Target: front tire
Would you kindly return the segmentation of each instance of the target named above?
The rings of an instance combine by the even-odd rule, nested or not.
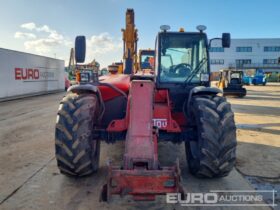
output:
[[[84,94],[73,93],[69,92],[63,99],[60,104],[58,112],[55,133],[55,147],[57,163],[61,173],[72,176],[83,176],[91,174],[93,172],[97,171],[99,165],[100,145],[100,140],[93,140],[93,128],[97,121],[99,105],[96,95],[92,94]]]
[[[194,123],[194,129],[196,134],[194,139],[188,140],[185,144],[189,169],[192,174],[198,177],[206,177],[210,178],[227,176],[234,166],[236,157],[236,147],[237,143],[236,138],[236,129],[234,119],[234,115],[229,104],[224,97],[216,96],[194,96],[191,103],[191,118]]]

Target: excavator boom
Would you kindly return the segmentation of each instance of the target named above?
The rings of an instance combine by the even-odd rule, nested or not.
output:
[[[138,34],[137,30],[135,26],[134,17],[134,10],[132,9],[127,9],[126,14],[126,28],[122,29],[123,35],[123,47],[124,71],[125,74],[129,74],[133,73],[136,68],[137,62],[137,48]]]

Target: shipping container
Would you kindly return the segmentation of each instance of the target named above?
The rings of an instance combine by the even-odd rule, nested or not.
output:
[[[65,86],[64,69],[64,61],[58,59],[26,53],[7,49],[0,48],[0,101],[31,95],[43,94],[60,91],[64,90]]]

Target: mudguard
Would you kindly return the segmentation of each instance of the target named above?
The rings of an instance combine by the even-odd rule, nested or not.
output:
[[[98,87],[92,84],[77,84],[79,85],[74,85],[69,87],[67,90],[67,92],[73,92],[86,91],[91,92],[91,93],[96,95],[100,104],[101,108],[101,112],[100,112],[98,120],[100,121],[103,117],[105,110],[105,105]]]
[[[221,89],[214,87],[197,86],[192,89],[191,90],[189,94],[188,101],[187,99],[187,104],[185,105],[187,105],[186,109],[189,116],[189,112],[190,108],[189,110],[191,100],[193,95],[202,94],[200,93],[210,94],[214,94],[223,93]]]
[[[80,85],[76,85],[70,86],[67,90],[67,92],[80,91],[90,91],[96,93],[98,93],[98,87],[94,85],[88,84],[84,84]]]
[[[194,87],[192,90],[191,88],[190,95],[191,96],[201,92],[216,94],[221,93],[223,92],[218,88],[214,87],[196,86],[198,87]]]

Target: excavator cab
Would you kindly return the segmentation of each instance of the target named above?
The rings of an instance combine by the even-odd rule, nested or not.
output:
[[[145,71],[149,71],[150,73],[154,73],[154,63],[155,51],[153,50],[147,49],[149,50],[140,50],[139,53],[139,65],[138,69],[143,72]]]

